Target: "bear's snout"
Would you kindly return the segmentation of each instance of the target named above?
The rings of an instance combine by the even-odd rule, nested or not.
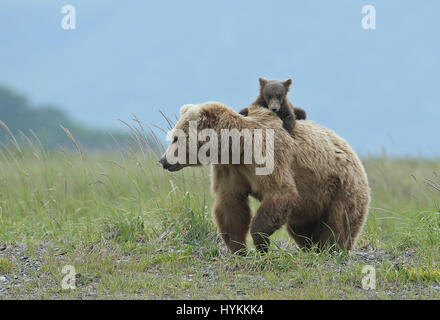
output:
[[[280,111],[278,110],[280,109],[279,105],[273,105],[269,106],[269,109],[274,112]]]
[[[158,163],[160,163],[165,169],[165,167],[167,164],[166,158],[164,155],[163,157],[159,159]]]
[[[269,110],[273,111],[274,112],[278,112],[280,109],[280,102],[274,99],[275,100],[271,100],[268,105]]]
[[[164,156],[160,158],[158,162],[159,163],[162,165],[163,169],[170,171],[177,171],[183,168],[183,166],[177,163],[175,164],[171,164],[167,161],[166,156]]]

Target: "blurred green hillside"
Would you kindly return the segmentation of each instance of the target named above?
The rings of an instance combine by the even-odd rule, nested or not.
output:
[[[73,147],[72,141],[65,132],[62,127],[66,128],[80,144],[83,149],[90,150],[109,150],[114,149],[116,145],[115,140],[120,144],[124,144],[129,135],[123,132],[110,132],[83,125],[71,119],[68,114],[53,105],[33,106],[26,97],[11,90],[4,87],[0,87],[0,119],[10,130],[17,140],[26,140],[23,134],[30,138],[34,139],[34,134],[40,139],[43,146],[49,149],[56,147],[60,147],[69,149]],[[0,128],[0,142],[5,145],[11,143],[11,136],[3,124]]]

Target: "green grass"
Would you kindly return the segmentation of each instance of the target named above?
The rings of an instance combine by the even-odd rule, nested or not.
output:
[[[36,140],[27,147],[18,148],[15,142],[0,151],[0,238],[10,249],[0,251],[0,276],[7,275],[8,290],[0,290],[0,298],[57,298],[61,299],[86,298],[208,299],[358,299],[440,298],[440,212],[439,208],[440,162],[418,159],[363,158],[373,195],[369,216],[354,253],[299,251],[284,229],[274,234],[269,254],[262,256],[252,250],[247,257],[238,257],[228,253],[218,235],[211,214],[213,199],[210,189],[209,168],[187,168],[177,173],[167,173],[156,164],[157,156],[151,153],[139,133],[133,137],[132,148],[128,151],[116,151],[112,154],[88,154],[70,152],[44,151]],[[61,289],[62,268],[66,265],[74,266],[77,273],[77,290]],[[362,290],[362,267],[368,264],[376,268],[376,290]],[[253,210],[258,207],[257,201],[252,201]],[[20,257],[17,250],[27,257]]]
[[[0,260],[0,274],[7,274],[11,272],[13,268],[13,265],[11,261],[7,258],[1,257]]]

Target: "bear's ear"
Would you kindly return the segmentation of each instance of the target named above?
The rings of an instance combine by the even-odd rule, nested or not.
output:
[[[182,115],[186,113],[193,105],[191,104],[187,104],[183,105],[180,109],[180,114]]]
[[[268,80],[264,78],[260,77],[261,78],[258,78],[261,89],[262,88],[267,84]]]
[[[188,104],[182,106],[180,111],[181,113],[181,117],[185,116],[185,119],[190,120],[195,120],[199,118],[201,109],[203,105],[204,104]]]
[[[287,88],[289,88],[293,81],[293,80],[289,78],[290,79],[285,80],[283,83],[283,85]]]

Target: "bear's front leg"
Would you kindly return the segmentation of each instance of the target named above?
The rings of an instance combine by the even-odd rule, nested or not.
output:
[[[261,252],[267,252],[270,242],[269,237],[285,223],[288,215],[293,210],[294,200],[294,194],[280,193],[274,193],[264,197],[258,210],[251,224],[251,235],[257,250]]]
[[[237,252],[244,255],[246,246],[246,235],[248,231],[251,218],[251,211],[248,202],[248,196],[230,194],[226,195],[224,194],[217,197],[216,198],[214,206],[214,215],[217,222],[219,232],[227,246],[233,253]]]
[[[289,132],[290,133],[294,133],[291,131],[293,131],[295,124],[295,119],[293,115],[287,115],[283,120],[283,128]]]

